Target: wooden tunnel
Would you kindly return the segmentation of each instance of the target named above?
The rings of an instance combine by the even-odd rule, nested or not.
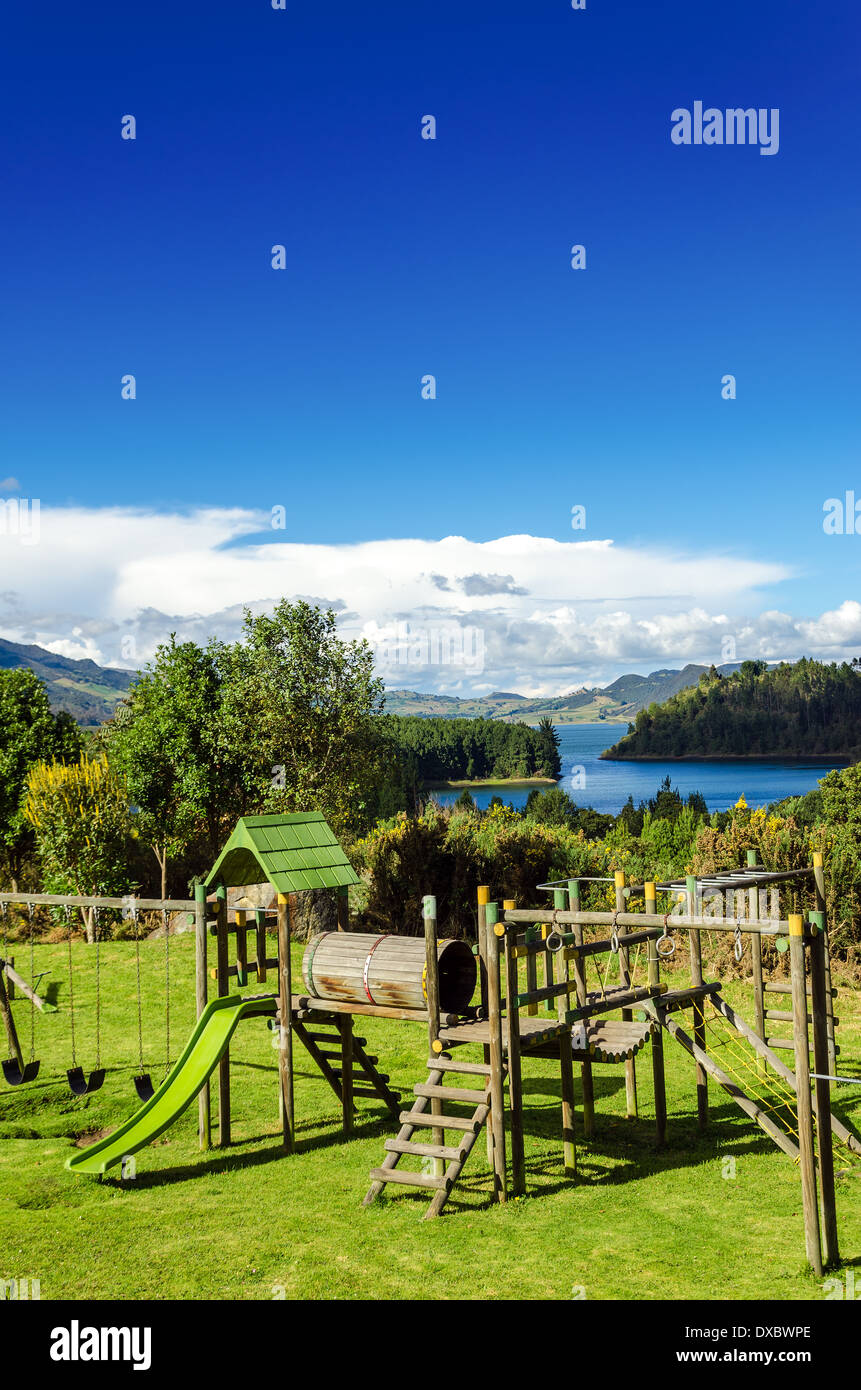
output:
[[[316,998],[415,1009],[427,1008],[426,947],[424,938],[356,933],[329,932],[316,935],[309,940],[303,957],[302,972],[305,985],[311,995]],[[462,1014],[469,1004],[475,989],[477,974],[475,958],[469,946],[461,940],[445,939],[437,941],[439,1008],[443,1013]]]

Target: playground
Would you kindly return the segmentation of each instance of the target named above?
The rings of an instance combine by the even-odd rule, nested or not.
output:
[[[39,1279],[43,1298],[361,1298],[822,1299],[824,1281],[810,1270],[810,1194],[803,1182],[805,1132],[823,1219],[814,1221],[823,1271],[839,1224],[840,1256],[851,1269],[861,1257],[858,1150],[834,1130],[834,1206],[827,1195],[827,1147],[781,1072],[795,1063],[789,955],[817,950],[815,869],[790,884],[799,908],[777,926],[757,921],[749,883],[768,877],[761,865],[737,871],[745,930],[715,917],[698,957],[684,914],[697,885],[538,884],[528,908],[479,894],[474,978],[437,935],[432,899],[426,900],[424,937],[367,939],[348,930],[289,944],[290,896],[280,891],[274,911],[230,908],[219,885],[262,881],[248,857],[255,826],[241,824],[212,873],[209,899],[189,931],[162,940],[104,940],[97,949],[78,938],[72,944],[75,1059],[86,1081],[104,1067],[104,1083],[82,1095],[72,1091],[67,941],[34,945],[32,974],[26,940],[15,947],[18,980],[40,978],[45,1014],[16,989],[11,1003],[23,1065],[29,1063],[31,1020],[40,1070],[20,1085],[4,1084],[0,1101],[0,1233],[5,1279]],[[832,1050],[839,1075],[861,1074],[861,1019],[856,992],[836,978],[837,1009],[822,1009],[814,1053]],[[714,991],[707,940],[728,929],[752,969]],[[859,1122],[858,1087],[831,1084],[838,1127]],[[782,1039],[769,1064],[732,1021]],[[759,979],[760,930],[778,942],[779,969]],[[279,958],[289,960],[290,1029],[278,1028],[286,994]],[[349,900],[334,871],[340,924],[350,929]],[[467,1002],[452,1010],[450,989],[467,981]],[[154,1094],[142,1103],[136,1081],[146,1069]],[[517,1028],[502,1000],[517,989]],[[708,1069],[673,1030],[706,1053]],[[270,874],[306,872],[295,860]],[[646,925],[659,890],[658,926]],[[164,1008],[166,982],[171,1000],[169,1039]]]

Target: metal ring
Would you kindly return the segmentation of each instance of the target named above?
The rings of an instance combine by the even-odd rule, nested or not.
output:
[[[737,927],[735,932],[734,945],[734,957],[737,963],[742,960],[744,952],[744,946],[740,927]]]

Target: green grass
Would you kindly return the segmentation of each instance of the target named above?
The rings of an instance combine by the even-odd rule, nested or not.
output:
[[[364,1211],[360,1204],[394,1123],[373,1101],[361,1100],[355,1138],[342,1140],[338,1101],[297,1044],[296,1110],[299,1153],[286,1159],[279,1147],[276,1054],[264,1022],[241,1024],[232,1051],[234,1145],[227,1151],[198,1151],[195,1104],[160,1140],[137,1155],[136,1181],[75,1177],[62,1166],[76,1137],[114,1126],[134,1112],[137,1039],[133,948],[128,942],[103,946],[103,1061],[109,1066],[105,1087],[78,1101],[63,1087],[63,1069],[71,1063],[64,947],[38,946],[37,969],[50,965],[58,1014],[36,1018],[41,1074],[32,1086],[0,1091],[0,1272],[4,1278],[39,1278],[44,1299],[550,1298],[567,1299],[581,1286],[589,1299],[822,1299],[822,1286],[805,1267],[798,1171],[715,1087],[711,1089],[713,1129],[703,1138],[696,1133],[693,1063],[666,1037],[669,1115],[668,1147],[659,1154],[653,1144],[651,1069],[647,1051],[638,1060],[641,1119],[624,1119],[624,1066],[595,1066],[598,1118],[595,1143],[578,1146],[579,1178],[566,1181],[562,1170],[558,1071],[549,1060],[524,1063],[528,1198],[493,1207],[482,1137],[441,1220],[422,1223],[429,1197],[404,1191]],[[427,1039],[416,1025],[361,1019],[356,1027],[402,1094],[423,1078]],[[163,942],[142,944],[146,1057],[157,1080],[163,1071]],[[193,939],[171,939],[172,1054],[176,1058],[193,1023]],[[92,1068],[93,949],[75,945],[78,1061]],[[842,1252],[845,1263],[861,1266],[861,1180],[855,1171],[837,1180]],[[841,1072],[861,1074],[861,1008],[850,986],[839,997]],[[838,1092],[842,1116],[861,1120],[859,1087]],[[744,985],[726,990],[729,1001],[750,1017],[750,1002]],[[26,1052],[29,1009],[16,1001],[16,1015]],[[723,1177],[727,1157],[736,1158],[736,1179]],[[25,949],[15,951],[26,975]]]

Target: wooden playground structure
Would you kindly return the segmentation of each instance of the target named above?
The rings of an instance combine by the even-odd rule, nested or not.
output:
[[[440,1215],[483,1131],[495,1202],[526,1192],[523,1073],[532,1058],[559,1060],[561,1084],[561,1141],[564,1172],[577,1176],[578,1147],[595,1136],[594,1068],[624,1062],[627,1116],[638,1116],[637,1055],[650,1051],[656,1143],[663,1146],[668,1134],[663,1040],[669,1037],[691,1057],[699,1131],[709,1124],[709,1081],[718,1086],[800,1170],[807,1261],[817,1273],[839,1263],[834,1145],[848,1165],[861,1163],[861,1139],[831,1112],[831,1087],[840,1081],[821,856],[808,868],[774,873],[749,858],[745,868],[663,883],[628,884],[620,871],[612,879],[576,878],[537,886],[551,897],[539,908],[492,902],[487,886],[477,889],[477,946],[439,937],[435,898],[423,899],[423,937],[351,931],[347,893],[358,878],[321,813],[243,818],[193,900],[135,904],[194,915],[198,1026],[173,1069],[168,1062],[161,1085],[137,1087],[144,1105],[126,1125],[68,1160],[74,1171],[102,1173],[154,1139],[197,1097],[200,1148],[231,1143],[230,1037],[241,1018],[265,1018],[276,1032],[283,1150],[295,1151],[294,1046],[300,1046],[338,1099],[344,1136],[353,1133],[358,1100],[382,1103],[396,1125],[363,1201],[371,1205],[390,1183],[429,1192],[426,1217]],[[419,1024],[428,1034],[427,1070],[405,1105],[353,1024],[364,1016]],[[723,998],[721,982],[705,979],[703,941],[731,932],[737,963],[751,951],[755,1018],[748,1024]],[[323,888],[336,893],[338,927],[308,940],[298,989],[290,958],[296,893]],[[27,1067],[15,1032],[3,976],[26,994],[29,988],[4,957],[0,969],[0,1004],[20,1085]],[[96,908],[128,901],[0,894],[0,903],[31,901]],[[789,978],[770,978],[765,963],[769,941],[789,962]],[[685,958],[683,985],[671,988],[661,974],[674,955],[674,973]],[[804,909],[780,916],[780,891],[789,889]],[[209,1077],[216,1074],[217,1130],[213,1137]],[[767,995],[783,996],[789,1009],[768,1008]],[[259,906],[261,884],[276,910]],[[277,931],[277,952],[270,956],[269,929]],[[215,942],[215,966],[208,968],[209,938]],[[792,1024],[790,1037],[774,1033],[780,1024]],[[580,1068],[580,1114],[573,1080]],[[244,992],[253,978],[261,993]]]

